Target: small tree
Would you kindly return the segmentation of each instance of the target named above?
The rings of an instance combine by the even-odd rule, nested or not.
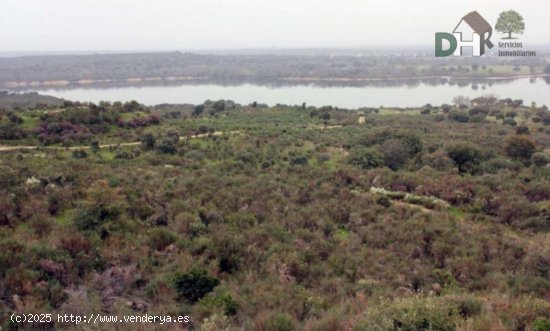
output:
[[[451,111],[448,115],[449,119],[454,121],[462,123],[466,123],[470,121],[468,114],[463,111]]]
[[[488,113],[498,100],[497,99],[494,95],[484,95],[486,96],[481,96],[471,100],[472,104],[481,109],[484,113]]]
[[[197,116],[201,115],[204,111],[204,105],[200,104],[202,105],[196,105],[193,110],[192,115],[193,116]]]
[[[97,154],[99,152],[100,148],[99,142],[97,141],[92,141],[91,144],[91,151],[95,154]]]
[[[221,112],[225,110],[225,101],[223,100],[218,100],[220,101],[216,101],[212,106],[212,108],[215,113],[217,112]]]
[[[384,158],[382,154],[376,150],[372,148],[366,148],[360,147],[351,151],[351,152],[348,158],[348,162],[353,165],[360,168],[367,170],[367,169],[376,168],[384,166]]]
[[[497,31],[503,33],[507,33],[508,37],[503,39],[512,39],[512,33],[523,34],[525,28],[525,24],[521,15],[517,12],[513,10],[509,10],[501,13],[500,14],[495,27]]]
[[[178,296],[178,300],[184,300],[193,304],[197,302],[207,294],[209,293],[220,283],[218,279],[209,276],[205,270],[201,269],[192,269],[187,273],[177,273],[175,279],[175,286]]]
[[[156,143],[156,138],[150,133],[148,133],[140,138],[140,140],[144,149],[150,150],[154,148]]]
[[[467,97],[460,95],[453,97],[453,102],[457,107],[461,108],[465,108],[469,106],[470,104],[470,99]]]
[[[385,141],[381,148],[386,166],[393,170],[397,170],[403,166],[407,162],[409,154],[407,149],[402,142],[396,139],[392,139]]]
[[[461,143],[454,145],[450,146],[447,150],[448,155],[454,162],[458,167],[458,168],[461,173],[468,172],[472,173],[477,170],[478,166],[481,161],[481,152],[477,148],[473,146],[468,144]]]
[[[423,148],[423,144],[421,139],[416,135],[411,133],[406,133],[399,137],[402,144],[407,148],[407,152],[411,157],[416,155],[420,153],[421,152]]]
[[[176,154],[177,152],[177,147],[173,140],[167,137],[164,137],[160,142],[156,148],[159,153],[166,154]]]
[[[508,139],[506,143],[505,150],[506,154],[512,159],[519,160],[525,162],[529,162],[532,156],[535,151],[535,144],[528,138],[524,136],[513,136]]]

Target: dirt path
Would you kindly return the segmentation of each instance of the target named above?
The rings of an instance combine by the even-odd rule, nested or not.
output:
[[[21,150],[73,150],[90,149],[92,146],[72,146],[68,147],[48,146],[34,146],[30,145],[8,146],[4,146],[0,145],[0,152],[5,152]],[[192,139],[196,139],[211,136],[219,136],[225,134],[237,134],[241,131],[230,131],[226,132],[220,131],[215,131],[215,132],[185,136],[180,137],[180,140]],[[105,144],[98,146],[101,148],[122,147],[127,146],[134,146],[142,144],[138,141],[137,141],[135,142],[117,143],[109,144]],[[333,125],[331,126],[321,126],[310,128],[309,129],[323,130],[327,130],[340,128],[344,127],[341,125]]]
[[[45,150],[73,150],[90,149],[92,146],[72,146],[68,147],[48,146],[38,146],[24,145],[22,146],[0,146],[0,152],[6,151],[29,150],[38,150],[36,149]],[[225,134],[221,131],[217,131],[212,133],[199,134],[188,136],[184,136],[180,137],[180,140],[192,139],[196,139],[211,136],[219,136]],[[131,142],[112,144],[105,144],[98,146],[101,148],[122,147],[127,146],[134,146],[142,144],[138,141],[137,141],[135,142]],[[241,132],[239,131],[229,131],[224,133],[230,134],[236,134]]]

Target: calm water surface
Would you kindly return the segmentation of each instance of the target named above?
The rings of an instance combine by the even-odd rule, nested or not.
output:
[[[550,105],[550,81],[539,78],[523,78],[510,81],[467,83],[462,81],[460,84],[415,82],[371,85],[367,86],[333,86],[325,87],[311,84],[278,86],[271,86],[247,84],[236,85],[204,84],[192,84],[172,86],[135,86],[113,87],[81,87],[61,89],[35,89],[39,92],[71,100],[96,102],[103,101],[125,101],[134,100],[147,105],[166,103],[185,103],[198,104],[208,100],[228,99],[243,104],[248,104],[254,101],[270,105],[281,104],[297,105],[305,102],[309,105],[319,106],[330,105],[344,108],[373,107],[411,107],[422,106],[428,103],[436,105],[452,102],[453,96],[462,95],[472,98],[483,95],[492,94],[500,98],[523,99],[526,106],[535,101],[538,105]]]

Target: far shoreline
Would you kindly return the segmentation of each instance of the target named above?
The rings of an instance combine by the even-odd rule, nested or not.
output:
[[[223,78],[224,81],[234,80],[235,84],[239,84],[250,83],[250,81],[257,80],[276,82],[307,82],[311,83],[320,82],[383,82],[419,80],[432,79],[488,81],[496,81],[535,78],[550,77],[550,73],[541,73],[537,74],[504,76],[439,76],[435,75],[429,76],[382,77],[367,77],[361,78],[339,77],[286,77],[274,78],[250,77],[236,77],[232,79]],[[214,82],[219,78],[214,77],[200,76],[169,76],[167,77],[138,77],[123,79],[102,79],[98,80],[86,79],[76,81],[62,80],[38,81],[20,81],[0,82],[0,88],[9,89],[34,88],[48,88],[71,87],[87,86],[101,84],[118,84],[123,83],[137,86],[155,83],[160,83],[165,82],[169,83],[198,81],[206,83]]]

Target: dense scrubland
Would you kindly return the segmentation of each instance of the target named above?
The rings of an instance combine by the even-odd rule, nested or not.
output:
[[[28,312],[191,315],[190,330],[544,330],[550,329],[550,114],[545,107],[525,107],[520,100],[498,99],[489,96],[471,100],[456,97],[455,104],[406,109],[372,108],[349,110],[330,107],[239,105],[229,101],[208,101],[201,105],[146,107],[135,102],[87,104],[66,101],[60,106],[0,111],[0,146],[39,146],[34,150],[11,149],[0,152],[0,314],[3,329],[72,328],[61,324],[15,325],[6,318],[12,312]],[[99,329],[176,329],[172,326],[123,325],[95,327]]]
[[[15,82],[34,84],[59,81],[75,83],[81,81],[88,83],[92,81],[120,81],[133,80],[134,84],[141,83],[154,84],[158,79],[168,82],[172,79],[192,78],[209,80],[239,82],[245,81],[264,82],[271,84],[280,80],[285,81],[299,79],[327,80],[389,78],[447,77],[478,78],[550,74],[550,67],[547,63],[548,53],[540,52],[539,56],[530,58],[512,58],[506,59],[494,57],[478,58],[442,58],[434,59],[432,52],[410,50],[401,52],[389,51],[382,53],[363,51],[354,53],[338,54],[325,53],[319,54],[281,54],[277,55],[259,54],[252,55],[236,54],[199,54],[175,52],[167,53],[71,55],[61,56],[32,56],[9,58],[0,58],[0,86]]]

